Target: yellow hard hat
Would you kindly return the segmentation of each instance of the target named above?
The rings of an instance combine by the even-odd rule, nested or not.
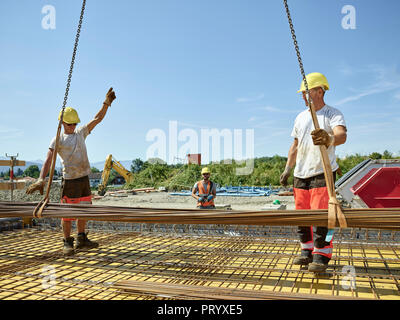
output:
[[[326,78],[323,74],[315,72],[316,73],[311,73],[307,75],[306,76],[307,83],[308,85],[308,89],[317,88],[317,87],[321,87],[325,90],[329,90],[329,86],[328,82]],[[301,87],[300,88],[297,92],[301,92],[306,91],[306,89],[304,83],[304,79],[301,83]]]
[[[211,173],[208,167],[204,167],[201,172],[201,174],[207,173]]]
[[[67,123],[68,124],[72,124],[79,123],[80,121],[78,114],[76,110],[70,107],[66,107],[64,110],[63,118],[63,122]],[[59,114],[58,120],[60,120],[61,119],[62,109]]]

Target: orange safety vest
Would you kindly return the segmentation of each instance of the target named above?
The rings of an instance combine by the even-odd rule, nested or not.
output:
[[[202,197],[207,198],[211,193],[212,182],[210,181],[207,182],[207,192],[204,188],[203,181],[199,181],[197,182],[199,197]],[[201,207],[214,206],[214,199],[213,199],[210,201],[206,200],[205,202],[200,202],[200,200],[197,204],[198,207],[203,206]]]

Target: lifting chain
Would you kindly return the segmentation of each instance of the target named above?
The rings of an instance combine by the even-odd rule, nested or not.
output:
[[[55,145],[54,149],[50,168],[49,177],[46,193],[44,197],[38,204],[34,210],[33,217],[40,218],[44,209],[47,205],[49,201],[49,195],[53,178],[54,173],[58,147],[64,113],[68,97],[72,76],[73,69],[78,45],[84,14],[86,4],[86,0],[83,0],[79,22],[74,45],[72,58],[69,71],[65,93],[64,98],[62,109],[57,131]]]
[[[321,158],[323,165],[325,178],[327,189],[329,195],[328,212],[328,228],[331,229],[335,227],[336,219],[340,220],[339,221],[340,227],[347,227],[347,223],[339,202],[337,201],[334,183],[332,174],[332,170],[326,147],[324,146],[319,146],[320,150]],[[320,129],[318,121],[311,97],[309,93],[309,89],[300,53],[300,51],[296,37],[290,12],[288,5],[287,0],[283,0],[293,41],[297,56],[301,73],[306,91],[306,97],[315,129]]]
[[[283,0],[286,11],[287,16],[290,29],[295,49],[301,73],[304,83],[304,85],[306,89],[307,96],[309,100],[311,99],[309,93],[308,83],[307,82],[305,73],[301,56],[300,51],[296,37],[294,28],[290,12],[288,5],[287,0]]]
[[[70,86],[75,59],[80,35],[85,8],[86,4],[86,0],[83,0],[83,2],[80,17],[74,45],[72,58],[68,76],[65,94],[62,108],[64,112],[64,110],[67,102]]]

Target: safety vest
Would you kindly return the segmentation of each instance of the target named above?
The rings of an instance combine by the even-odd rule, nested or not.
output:
[[[213,183],[210,181],[207,182],[207,192],[204,188],[203,181],[199,181],[197,182],[199,197],[202,197],[206,199],[211,194]],[[214,201],[213,199],[210,201],[206,200],[205,202],[198,202],[197,205],[198,207],[202,206],[205,207],[210,206],[214,206]]]

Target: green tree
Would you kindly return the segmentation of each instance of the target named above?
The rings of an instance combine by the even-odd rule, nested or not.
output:
[[[95,167],[91,167],[91,172],[93,173],[97,173],[101,171]]]
[[[19,168],[15,171],[14,175],[17,177],[19,177],[23,176],[24,172],[21,168]]]
[[[131,172],[136,173],[140,172],[143,169],[144,165],[144,160],[143,162],[140,158],[136,158],[136,159],[132,161],[131,170]]]
[[[381,154],[377,152],[374,152],[369,155],[370,158],[375,160],[380,159],[382,159],[382,155]]]
[[[28,176],[34,178],[38,178],[40,174],[40,170],[38,166],[36,165],[30,165],[24,172],[24,176]]]
[[[393,154],[387,150],[386,149],[383,153],[382,158],[385,159],[393,159]]]

